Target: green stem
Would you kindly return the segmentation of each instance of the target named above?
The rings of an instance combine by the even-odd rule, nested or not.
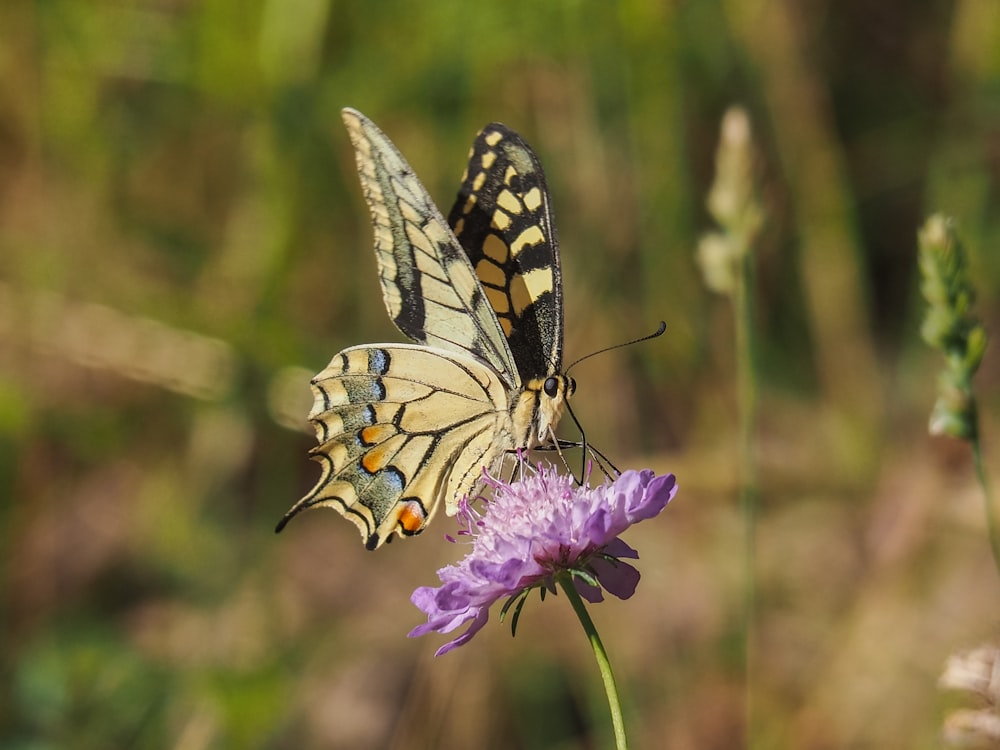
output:
[[[982,453],[978,436],[974,436],[970,441],[972,449],[977,478],[983,493],[987,528],[989,540],[995,566],[1000,574],[1000,531],[997,526],[997,519],[982,458]]]
[[[753,280],[753,257],[750,252],[743,253],[739,277],[735,286],[733,302],[740,438],[739,444],[740,498],[744,529],[744,630],[743,659],[745,686],[746,747],[753,747],[754,727],[753,694],[755,667],[754,645],[755,641],[756,577],[756,523],[758,499],[754,437],[756,428],[757,392],[755,361]]]
[[[617,750],[627,750],[627,743],[620,700],[609,660],[599,635],[582,599],[576,589],[571,576],[559,576],[558,580],[574,609],[584,629],[595,655],[602,678],[609,705],[614,731]]]

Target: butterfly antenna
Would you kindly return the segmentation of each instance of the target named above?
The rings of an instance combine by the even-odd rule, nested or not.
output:
[[[565,369],[564,374],[568,375],[569,371],[579,363],[592,357],[617,349],[647,341],[661,336],[666,331],[666,325],[665,321],[661,321],[656,331],[638,338],[601,349],[588,354],[576,360]]]

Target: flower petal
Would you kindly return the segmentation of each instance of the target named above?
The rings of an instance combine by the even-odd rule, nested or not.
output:
[[[574,586],[582,598],[591,603],[598,603],[604,600],[603,592],[600,587],[592,585],[582,578],[574,575],[573,580]]]
[[[602,553],[606,556],[616,558],[639,559],[639,555],[637,551],[629,545],[623,541],[620,537],[617,537],[609,543],[603,548]]]
[[[631,473],[638,474],[638,486],[628,493],[629,502],[626,512],[631,524],[653,517],[659,513],[675,495],[677,489],[675,476],[671,474],[656,477],[650,469]]]
[[[608,592],[621,599],[628,599],[633,595],[640,579],[640,573],[636,568],[625,562],[608,560],[603,558],[599,558],[590,563],[593,570],[600,583]]]
[[[457,638],[443,645],[435,652],[435,656],[440,656],[466,643],[488,622],[489,616],[489,609],[488,607],[480,609],[475,618],[466,631]]]

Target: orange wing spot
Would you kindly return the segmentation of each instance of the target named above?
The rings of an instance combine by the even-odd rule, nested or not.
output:
[[[367,452],[361,459],[360,463],[362,468],[370,474],[374,474],[384,468],[391,457],[390,453],[383,447],[375,447]]]
[[[382,424],[384,425],[372,425],[364,428],[360,431],[359,436],[362,442],[367,445],[374,445],[383,441],[395,433],[395,429],[390,425]]]
[[[406,534],[417,534],[426,524],[427,518],[423,508],[417,501],[401,501],[402,507],[399,512],[398,517],[398,523]]]

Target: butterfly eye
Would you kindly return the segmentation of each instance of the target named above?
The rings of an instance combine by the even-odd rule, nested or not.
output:
[[[557,395],[559,388],[559,380],[555,377],[548,377],[543,384],[543,389],[546,395],[553,399]]]

